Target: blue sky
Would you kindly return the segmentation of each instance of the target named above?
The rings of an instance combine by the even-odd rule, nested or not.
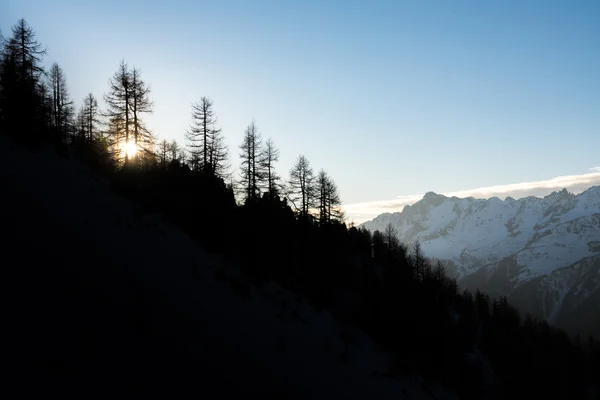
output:
[[[46,64],[56,61],[65,69],[71,94],[79,103],[89,91],[101,98],[121,59],[139,68],[151,87],[156,108],[149,125],[159,138],[183,140],[183,134],[190,123],[190,104],[205,95],[212,99],[236,166],[243,130],[253,117],[264,136],[273,138],[281,151],[280,172],[285,177],[300,152],[306,155],[315,169],[324,168],[336,180],[345,204],[380,201],[432,191],[443,193],[585,174],[600,163],[600,1],[308,1],[52,1],[4,0],[0,6],[0,28],[5,35],[19,18],[25,17],[48,49]]]

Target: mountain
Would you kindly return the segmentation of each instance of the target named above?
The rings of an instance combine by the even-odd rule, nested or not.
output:
[[[415,379],[403,377],[393,370],[393,357],[360,330],[352,326],[339,326],[328,311],[315,311],[305,299],[275,284],[257,287],[243,277],[233,261],[206,252],[197,242],[157,213],[144,211],[141,207],[116,194],[106,182],[67,153],[61,156],[47,146],[28,151],[0,134],[0,184],[0,218],[5,234],[2,242],[3,290],[10,319],[3,319],[10,353],[10,369],[15,375],[13,382],[21,394],[39,389],[46,393],[87,397],[125,392],[176,397],[193,394],[239,397],[257,393],[262,398],[382,398],[431,399],[456,398],[452,393],[434,385],[425,392]]]
[[[395,227],[402,242],[409,244],[419,240],[427,256],[442,261],[450,275],[455,276],[463,287],[471,289],[478,288],[492,296],[505,295],[521,310],[570,330],[582,330],[599,336],[600,294],[600,186],[595,186],[576,196],[565,189],[541,198],[531,196],[517,200],[509,197],[503,200],[496,197],[484,199],[448,197],[430,192],[412,206],[407,206],[400,212],[383,214],[360,225],[372,231],[382,230],[389,224]],[[576,315],[595,316],[585,325]]]

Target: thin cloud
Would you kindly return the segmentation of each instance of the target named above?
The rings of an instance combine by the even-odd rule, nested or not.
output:
[[[593,186],[600,185],[600,167],[592,167],[589,173],[579,175],[561,176],[542,181],[516,183],[507,185],[501,185],[444,193],[445,196],[484,198],[498,197],[503,199],[509,197],[517,199],[531,196],[542,197],[565,188],[572,193],[578,194]],[[344,205],[344,209],[348,220],[358,224],[374,218],[380,214],[401,211],[406,205],[410,205],[422,199],[424,195],[411,195],[409,196],[401,196],[391,200],[369,202]]]

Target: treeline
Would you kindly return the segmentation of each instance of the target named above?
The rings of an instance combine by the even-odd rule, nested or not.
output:
[[[456,389],[463,398],[585,398],[600,375],[600,345],[591,339],[571,341],[565,333],[530,317],[522,318],[505,298],[492,299],[481,293],[459,292],[456,281],[445,276],[442,265],[432,265],[416,242],[410,249],[398,242],[397,233],[390,224],[382,233],[345,225],[339,192],[326,171],[314,172],[307,158],[300,155],[285,181],[276,170],[279,153],[272,139],[264,140],[253,120],[246,129],[239,149],[241,162],[238,177],[231,174],[229,156],[211,99],[204,97],[192,105],[192,123],[185,135],[186,144],[157,140],[144,123],[144,115],[152,111],[149,86],[143,81],[140,71],[122,62],[112,78],[104,98],[107,107],[102,111],[94,94],[87,95],[77,113],[68,92],[64,73],[56,63],[47,72],[41,65],[45,51],[24,19],[14,25],[11,37],[3,39],[0,66],[0,131],[30,146],[51,142],[62,154],[72,154],[104,176],[118,192],[140,204],[139,212],[158,210],[212,251],[242,266],[257,286],[271,279],[307,298],[317,310],[328,309],[341,321],[357,325],[396,356],[396,374],[417,373],[429,380],[436,380]]]
[[[230,171],[229,152],[215,114],[213,102],[207,96],[192,104],[190,128],[185,133],[185,146],[173,141],[159,140],[148,128],[143,117],[153,111],[150,87],[143,79],[140,69],[128,66],[123,60],[110,80],[107,90],[103,97],[106,107],[100,108],[96,96],[90,92],[83,100],[81,107],[76,111],[75,102],[70,98],[64,70],[55,62],[47,71],[41,64],[46,51],[23,18],[12,28],[12,37],[2,40],[2,60],[0,82],[0,130],[26,141],[41,139],[59,145],[71,147],[91,160],[102,161],[106,170],[147,171],[169,171],[179,174],[178,168],[187,168],[196,178],[228,180],[230,189],[235,189],[236,198],[242,202],[255,199],[265,195],[270,198],[278,196],[284,197],[299,215],[316,217],[321,223],[343,219],[340,197],[336,185],[326,172],[322,170],[315,174],[306,157],[301,154],[285,182],[275,170],[280,155],[272,138],[264,140],[253,120],[244,131],[240,151],[239,177],[234,177]]]

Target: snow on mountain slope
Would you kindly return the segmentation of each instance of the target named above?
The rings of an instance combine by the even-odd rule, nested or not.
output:
[[[510,198],[503,200],[497,198],[483,199],[448,197],[430,192],[414,205],[405,207],[402,212],[381,214],[377,218],[360,225],[372,231],[383,230],[390,222],[398,231],[400,240],[408,245],[419,239],[426,256],[443,261],[449,273],[457,277],[462,286],[472,289],[480,289],[494,296],[506,295],[520,308],[561,325],[566,308],[572,311],[578,307],[566,300],[571,298],[576,285],[587,286],[587,291],[579,296],[584,299],[595,297],[600,287],[600,282],[594,274],[574,275],[556,271],[573,265],[585,259],[592,259],[600,255],[600,186],[595,186],[578,195],[571,194],[564,189],[542,198],[530,197],[517,200]],[[599,320],[598,315],[589,314],[589,318]],[[588,304],[583,300],[579,300],[579,305]],[[536,297],[544,295],[546,300]]]
[[[498,263],[486,266],[464,278],[461,283],[464,287],[472,290],[479,289],[493,296],[508,295],[510,301],[522,311],[540,319],[544,319],[570,332],[580,333],[583,337],[591,335],[600,339],[600,255],[584,258],[566,267],[555,269],[550,273],[527,281],[517,285],[515,277],[522,269],[518,266],[514,257],[509,257]]]
[[[431,257],[451,261],[457,266],[456,274],[460,278],[488,264],[495,263],[514,254],[519,264],[526,266],[527,270],[521,279],[529,280],[600,252],[600,187],[596,186],[576,196],[565,191],[555,192],[543,198],[528,197],[520,200],[491,198],[487,200],[468,198],[447,197],[430,192],[420,201],[411,206],[406,206],[402,212],[382,215],[361,225],[371,230],[383,230],[389,222],[398,229],[400,240],[409,244],[419,239],[425,252]]]
[[[69,262],[93,281],[111,268],[117,271],[109,283],[122,276],[133,276],[145,290],[154,292],[179,314],[190,316],[203,329],[178,332],[171,345],[181,352],[198,354],[199,363],[206,364],[203,371],[220,371],[231,375],[228,382],[242,394],[246,385],[260,386],[259,375],[271,374],[271,380],[297,394],[297,398],[394,398],[425,399],[431,398],[417,383],[407,378],[389,379],[374,375],[390,372],[391,358],[356,328],[350,331],[349,365],[342,363],[340,358],[345,346],[340,337],[342,330],[327,312],[317,313],[303,300],[273,284],[259,290],[241,278],[233,265],[218,257],[209,255],[187,235],[163,220],[160,215],[142,213],[130,202],[114,194],[104,182],[74,160],[60,157],[46,147],[34,153],[19,147],[4,137],[0,137],[0,179],[5,190],[1,197],[4,219],[19,225],[20,218],[8,209],[25,200],[37,209],[36,217],[19,228],[22,238],[14,240],[17,244],[30,237],[27,230],[34,229],[31,236],[36,238],[29,248],[52,252],[53,257],[41,271],[53,268],[53,262]],[[54,249],[55,245],[43,247],[44,238],[54,234],[69,238],[63,249]],[[161,335],[168,338],[175,334],[170,324],[153,327]],[[435,388],[435,398],[454,398],[449,392]],[[40,262],[46,262],[45,254],[31,254]],[[153,346],[141,352],[158,352]],[[197,376],[200,391],[202,376]],[[29,220],[26,214],[22,219],[24,224]],[[248,391],[259,389],[249,386]]]

